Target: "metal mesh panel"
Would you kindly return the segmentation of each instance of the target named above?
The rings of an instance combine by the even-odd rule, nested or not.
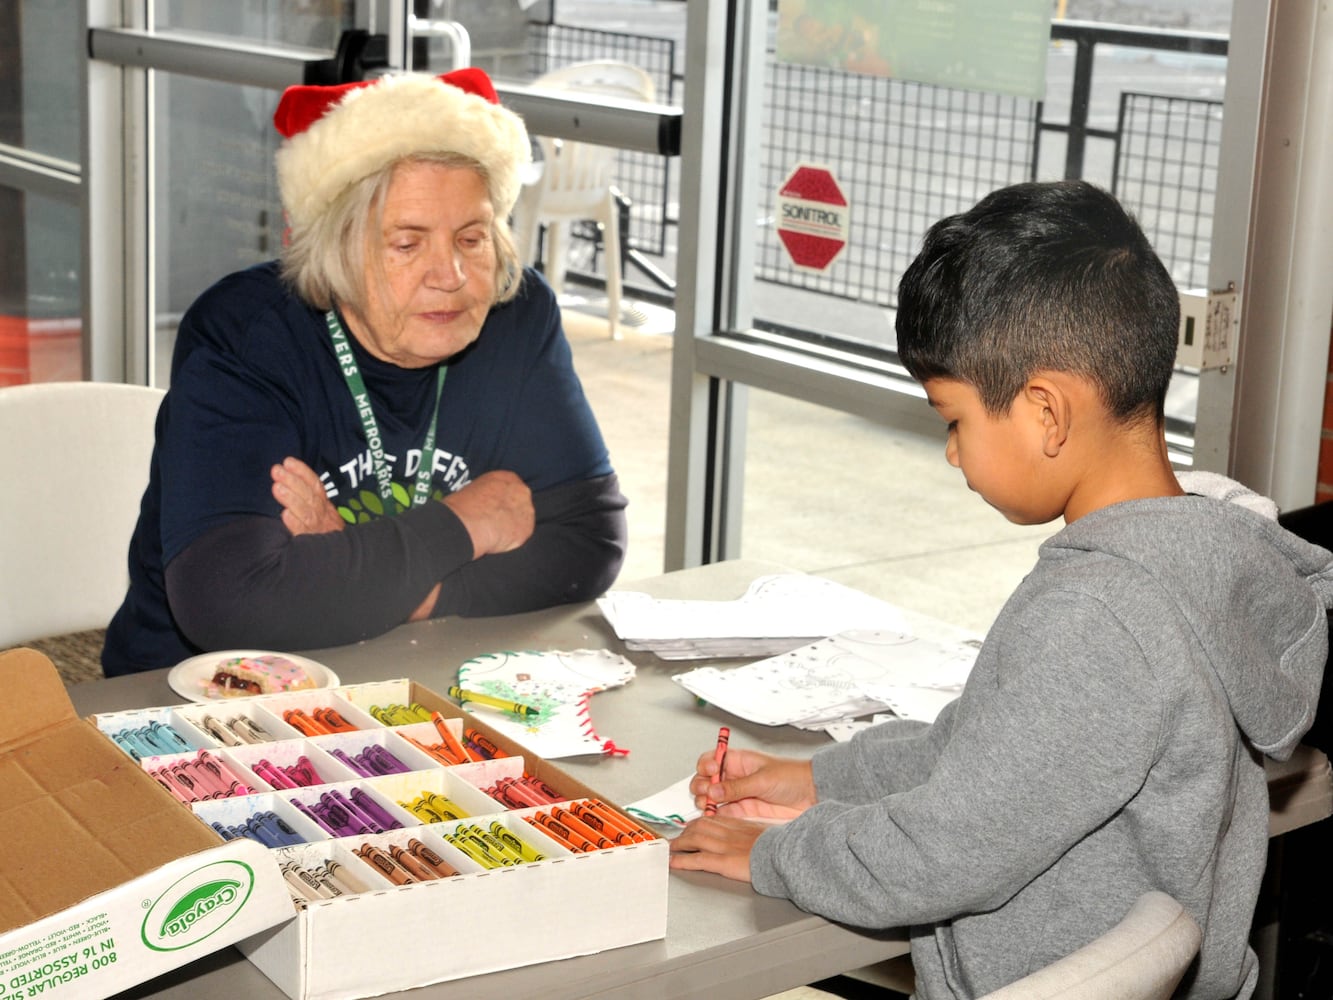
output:
[[[762,280],[883,306],[895,304],[897,281],[918,250],[924,231],[942,216],[966,209],[994,188],[1030,178],[1038,105],[1029,100],[846,73],[830,69],[770,62],[764,106],[764,140],[761,155],[761,221],[756,249],[756,276]],[[793,167],[800,162],[820,163],[832,169],[848,201],[850,228],[847,246],[824,273],[794,268],[776,233],[774,198]]]
[[[1217,101],[1125,92],[1121,95],[1113,191],[1138,219],[1178,286],[1185,288],[1202,288],[1207,282],[1223,105]]]
[[[676,78],[674,70],[675,43],[672,39],[627,34],[554,24],[532,23],[530,27],[529,52],[532,77],[575,63],[598,59],[616,59],[636,65],[652,77],[659,103],[674,103]],[[671,158],[621,150],[617,160],[617,185],[632,202],[629,244],[634,249],[660,257],[666,252]]]

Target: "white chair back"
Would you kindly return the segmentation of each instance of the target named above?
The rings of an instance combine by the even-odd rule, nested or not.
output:
[[[0,648],[51,636],[105,627],[125,596],[128,584],[128,547],[148,479],[155,417],[164,392],[153,388],[96,382],[59,382],[0,388],[0,469],[6,470],[0,495]]]
[[[602,228],[607,283],[608,317],[612,337],[618,333],[621,286],[619,214],[615,173],[617,152],[613,147],[538,136],[542,159],[540,179],[522,194],[515,211],[515,239],[524,263],[534,263],[537,255],[537,235],[542,224],[547,227],[547,279],[557,291],[561,291],[565,266],[563,225],[582,220],[596,221]],[[611,60],[597,60],[568,66],[546,73],[533,82],[533,86],[549,90],[611,97],[629,100],[654,101],[656,91],[650,75],[632,64]]]
[[[1181,904],[1164,892],[1150,891],[1139,898],[1120,922],[1100,937],[1067,956],[979,1000],[1169,1000],[1200,948],[1201,930]]]

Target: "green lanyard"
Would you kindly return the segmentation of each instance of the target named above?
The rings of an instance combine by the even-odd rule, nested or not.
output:
[[[386,505],[387,512],[393,499],[392,471],[385,459],[384,445],[371,402],[348,338],[334,310],[326,313],[326,322],[340,368],[358,412],[370,451],[379,495]],[[429,498],[434,462],[434,453],[440,401],[448,367],[442,364],[438,369],[436,391],[431,422],[421,449],[421,458],[415,481],[411,506],[423,506]]]

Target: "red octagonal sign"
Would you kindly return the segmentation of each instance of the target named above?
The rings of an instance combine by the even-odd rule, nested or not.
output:
[[[846,245],[848,233],[848,203],[830,168],[814,164],[801,164],[794,169],[779,190],[777,204],[777,232],[794,265],[807,270],[825,271]]]

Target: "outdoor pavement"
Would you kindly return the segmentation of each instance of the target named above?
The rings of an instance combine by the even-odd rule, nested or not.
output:
[[[905,431],[775,394],[751,390],[741,556],[825,576],[913,611],[980,634],[987,630],[1004,601],[1035,562],[1037,546],[1061,526],[1013,526],[968,490],[961,474],[944,461],[944,424],[935,436]],[[658,574],[663,568],[671,352],[670,315],[637,329],[622,325],[622,340],[610,340],[604,321],[577,296],[565,295],[561,300],[576,366],[603,431],[629,505],[630,550],[620,580],[629,581]]]

